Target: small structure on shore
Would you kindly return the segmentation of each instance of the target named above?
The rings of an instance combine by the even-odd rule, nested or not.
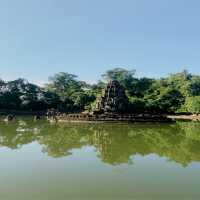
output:
[[[39,115],[35,115],[34,117],[34,121],[37,121],[41,119],[41,116]]]
[[[15,116],[10,114],[9,115],[8,114],[4,120],[6,122],[13,121],[15,118]]]
[[[50,122],[57,122],[58,120],[58,116],[59,118],[60,114],[56,109],[52,108],[52,109],[47,110],[46,116],[47,114],[47,120]]]

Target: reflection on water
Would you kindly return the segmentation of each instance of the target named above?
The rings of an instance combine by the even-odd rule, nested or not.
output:
[[[98,156],[103,163],[114,165],[118,165],[126,163],[134,163],[134,157],[137,155],[144,156],[152,154],[167,158],[170,161],[181,164],[183,166],[189,166],[193,161],[200,162],[200,123],[184,122],[180,122],[176,124],[152,124],[148,123],[144,124],[55,124],[51,125],[43,121],[36,122],[32,122],[32,120],[25,118],[25,119],[10,123],[0,122],[0,143],[1,147],[7,147],[11,149],[19,149],[23,146],[36,141],[42,148],[42,152],[51,157],[58,158],[70,156],[74,149],[80,149],[83,147],[87,146],[95,148]]]

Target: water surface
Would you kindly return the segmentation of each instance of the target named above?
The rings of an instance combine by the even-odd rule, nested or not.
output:
[[[119,200],[126,200],[133,199],[142,200],[171,199],[177,200],[182,199],[192,200],[200,199],[200,123],[182,122],[175,124],[144,123],[128,124],[50,124],[44,121],[33,122],[31,118],[21,118],[14,122],[8,123],[0,122],[0,191],[0,200],[64,200],[68,199],[73,200]]]

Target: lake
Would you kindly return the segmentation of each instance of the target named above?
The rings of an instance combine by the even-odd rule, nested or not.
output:
[[[0,199],[5,200],[64,200],[68,199],[73,200],[142,200],[193,200],[200,199],[200,123],[190,122],[179,122],[171,124],[149,123],[121,124],[102,123],[92,124],[50,124],[45,121],[32,122],[32,118],[20,118],[14,122],[6,123],[0,121]]]

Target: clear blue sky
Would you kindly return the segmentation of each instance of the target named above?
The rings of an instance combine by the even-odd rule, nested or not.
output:
[[[98,80],[103,72],[108,69],[116,67],[124,67],[128,69],[137,69],[137,76],[161,77],[173,72],[177,72],[187,68],[190,72],[200,74],[200,0],[0,0],[0,77],[7,80],[25,76],[28,80],[40,83],[46,82],[49,76],[57,72],[62,71],[77,74],[80,79],[91,82]]]

